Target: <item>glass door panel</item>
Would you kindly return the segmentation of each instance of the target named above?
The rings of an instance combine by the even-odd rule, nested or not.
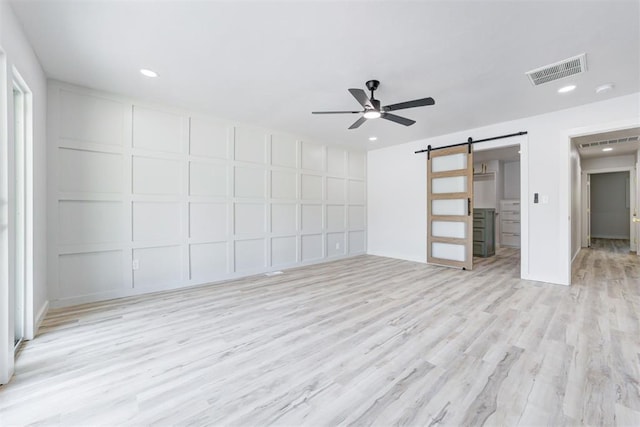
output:
[[[465,216],[467,209],[467,200],[463,199],[440,199],[431,201],[432,215],[445,216],[455,215],[458,216]]]
[[[466,192],[466,177],[462,176],[456,176],[452,177],[436,178],[431,180],[431,192],[435,194],[448,193],[459,193]]]
[[[466,222],[442,221],[432,221],[431,226],[431,232],[432,236],[437,237],[450,237],[463,239],[466,238]]]
[[[462,262],[464,262],[466,258],[466,248],[464,244],[455,244],[436,242],[432,242],[432,255],[434,258],[445,259]]]
[[[439,172],[444,172],[454,170],[458,170],[467,169],[467,152],[463,153],[460,153],[448,155],[432,157],[432,172],[436,173]],[[435,153],[435,151],[431,154]]]

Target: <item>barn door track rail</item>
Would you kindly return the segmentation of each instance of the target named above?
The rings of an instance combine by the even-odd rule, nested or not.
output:
[[[511,137],[525,135],[529,133],[526,131],[520,131],[520,132],[504,135],[482,139],[474,141],[470,136],[467,141],[462,143],[454,144],[443,146],[433,148],[430,144],[426,149],[418,150],[413,153],[418,154],[425,152],[429,153],[427,154],[429,159],[431,151],[433,151],[453,147],[467,145],[469,146],[469,153],[471,150],[471,145],[477,143],[491,141]]]

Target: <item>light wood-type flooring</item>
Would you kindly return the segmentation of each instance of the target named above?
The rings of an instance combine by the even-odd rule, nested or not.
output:
[[[469,272],[374,256],[363,256],[289,270],[277,277],[258,276],[220,284],[50,311],[36,339],[25,344],[18,358],[14,380],[0,389],[0,425],[227,425],[249,426],[420,425],[640,425],[640,258],[628,252],[625,242],[595,241],[592,248],[582,250],[574,263],[574,284],[570,287],[519,280],[519,250],[501,249],[495,257],[477,260],[474,270]]]

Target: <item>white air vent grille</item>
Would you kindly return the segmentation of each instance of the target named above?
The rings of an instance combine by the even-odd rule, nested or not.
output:
[[[586,57],[585,53],[542,67],[529,71],[526,74],[533,85],[536,86],[570,76],[582,73],[587,70]]]
[[[610,145],[631,142],[637,142],[640,138],[637,136],[633,136],[631,137],[627,137],[619,139],[605,140],[587,143],[580,144],[580,148],[584,149],[586,148],[600,146]]]

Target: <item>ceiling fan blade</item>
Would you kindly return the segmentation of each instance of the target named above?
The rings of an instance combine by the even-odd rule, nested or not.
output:
[[[410,119],[392,114],[387,113],[383,113],[381,117],[381,118],[395,122],[406,126],[410,126],[417,122],[414,122],[416,121]]]
[[[349,129],[354,129],[359,127],[367,120],[365,117],[361,117],[348,128]]]
[[[410,101],[399,103],[394,104],[383,107],[383,111],[393,111],[397,110],[417,107],[434,105],[435,103],[434,99],[430,97],[426,98]]]
[[[351,88],[352,89],[348,89],[349,91],[363,107],[368,108],[373,108],[373,106],[370,101],[364,90]]]
[[[325,111],[315,112],[315,111],[311,113],[314,114],[355,114],[362,113],[362,111]]]

